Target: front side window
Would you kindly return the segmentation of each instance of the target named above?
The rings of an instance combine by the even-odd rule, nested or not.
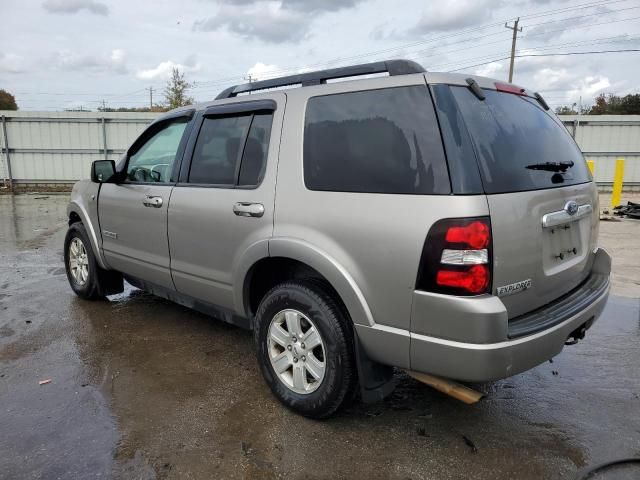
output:
[[[259,184],[264,174],[272,122],[272,113],[256,113],[233,116],[204,118],[195,146],[188,179],[188,183],[228,186],[255,186]]]
[[[445,157],[433,106],[426,86],[408,86],[314,97],[309,100],[305,120],[304,143],[304,178],[307,188],[313,190],[355,192],[412,194],[450,194],[450,185]]]
[[[127,181],[138,183],[169,183],[182,137],[189,120],[188,118],[181,118],[164,125],[129,155],[127,167]]]

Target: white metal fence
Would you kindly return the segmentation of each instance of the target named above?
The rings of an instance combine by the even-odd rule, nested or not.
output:
[[[117,160],[129,145],[158,114],[154,113],[94,112],[42,112],[0,111],[2,126],[0,130],[0,145],[2,149],[0,176],[6,179],[10,178],[16,183],[69,183],[89,176],[91,162],[98,159],[112,159]]]
[[[42,112],[0,111],[1,126],[0,131],[0,178],[11,179],[16,183],[70,183],[89,176],[91,161],[98,159],[117,159],[149,123],[160,114],[155,113],[91,112]],[[640,186],[640,115],[606,116],[561,116],[562,120],[570,132],[574,135],[586,158],[594,160],[596,181],[603,186],[612,184],[615,158],[625,158],[625,186]]]
[[[598,184],[607,186],[612,184],[614,175],[615,159],[624,157],[624,181],[627,186],[640,185],[640,115],[597,115],[583,116],[560,116],[563,122],[569,131],[574,136],[586,159],[594,161],[595,169],[594,176]]]

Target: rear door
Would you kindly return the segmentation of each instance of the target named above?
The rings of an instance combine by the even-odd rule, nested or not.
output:
[[[176,117],[158,122],[149,127],[129,150],[125,166],[126,176],[121,183],[106,183],[101,186],[98,203],[98,209],[105,259],[111,268],[169,289],[174,289],[169,268],[169,251],[167,237],[167,209],[177,174],[177,167],[186,142],[186,133],[191,117],[191,113],[183,113]]]
[[[232,286],[233,273],[249,249],[259,256],[268,256],[268,241],[273,231],[275,181],[281,126],[285,103],[284,93],[273,94],[273,100],[256,100],[210,107],[196,123],[189,144],[190,159],[186,159],[180,175],[180,183],[174,188],[169,209],[168,224],[172,275],[177,290],[192,297],[230,309],[234,307]]]
[[[597,192],[581,152],[564,127],[553,114],[544,110],[535,99],[515,94],[484,89],[486,99],[480,100],[467,87],[437,86],[434,91],[438,100],[457,104],[472,143],[491,216],[494,256],[493,293],[501,296],[511,318],[532,310],[550,302],[579,285],[588,275],[591,267],[597,234]]]

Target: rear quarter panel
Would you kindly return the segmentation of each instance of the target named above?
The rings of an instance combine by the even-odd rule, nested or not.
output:
[[[407,330],[410,326],[412,298],[423,244],[432,224],[440,218],[488,215],[488,207],[484,196],[411,195],[330,192],[309,190],[305,187],[303,173],[303,148],[304,118],[307,101],[310,97],[335,93],[409,85],[424,85],[425,81],[423,75],[409,75],[400,77],[372,79],[358,82],[341,82],[315,87],[287,91],[287,114],[284,121],[277,181],[274,238],[302,239],[346,270],[360,289],[376,323]]]

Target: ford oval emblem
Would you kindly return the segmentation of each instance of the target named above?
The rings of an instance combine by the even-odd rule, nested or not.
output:
[[[578,206],[577,202],[573,201],[568,201],[565,206],[564,209],[570,216],[572,216],[576,214],[578,210]]]

